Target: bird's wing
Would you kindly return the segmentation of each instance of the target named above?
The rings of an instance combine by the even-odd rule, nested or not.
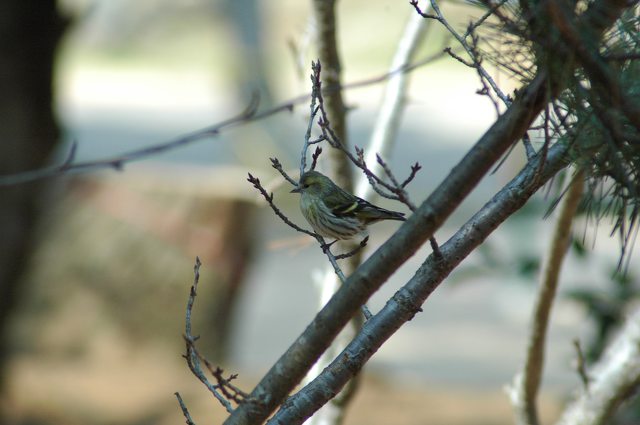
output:
[[[361,202],[367,202],[352,195],[341,189],[337,190],[332,193],[332,196],[324,200],[325,204],[331,211],[335,215],[339,217],[352,217],[361,209]]]
[[[333,214],[338,217],[353,217],[357,216],[360,220],[367,222],[373,222],[386,219],[399,220],[405,220],[403,213],[387,210],[372,204],[365,200],[350,194],[341,189],[339,191],[333,192],[331,197],[324,201],[326,206],[330,209]]]

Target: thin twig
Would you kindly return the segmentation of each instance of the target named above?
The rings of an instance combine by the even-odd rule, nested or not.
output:
[[[467,30],[463,36],[465,39],[470,35],[474,33],[477,28],[481,25],[490,17],[495,14],[498,9],[508,2],[508,0],[502,0],[488,9],[479,19],[474,22],[470,23]]]
[[[482,65],[482,59],[477,45],[478,41],[475,30],[492,15],[497,13],[499,8],[506,4],[508,0],[500,0],[498,3],[491,5],[488,11],[475,22],[470,23],[465,33],[461,35],[452,27],[442,13],[435,0],[431,0],[431,5],[436,15],[425,14],[420,8],[417,0],[411,0],[410,3],[413,6],[417,13],[425,18],[434,19],[441,23],[458,42],[472,60],[472,62],[468,62],[455,53],[449,47],[443,51],[467,66],[475,68],[480,78],[483,88],[479,93],[488,96],[498,114],[500,113],[499,108],[497,103],[489,91],[489,87],[504,104],[505,106],[509,107],[513,101],[511,97],[503,92],[499,87],[494,80]],[[530,157],[531,146],[527,140],[523,140],[528,157]],[[469,36],[471,36],[471,45],[466,41]],[[496,171],[500,166],[502,162],[496,167]],[[505,159],[510,155],[505,155]]]
[[[234,409],[229,401],[232,400],[239,404],[243,399],[239,396],[244,396],[244,393],[232,390],[237,396],[227,398],[228,392],[226,388],[230,379],[226,380],[221,375],[222,369],[219,374],[212,374],[217,380],[217,385],[210,382],[201,367],[201,362],[204,362],[209,370],[212,370],[211,366],[207,360],[199,353],[194,344],[200,337],[192,335],[192,325],[191,320],[193,308],[197,294],[197,288],[200,276],[200,268],[202,264],[198,256],[196,260],[194,267],[194,279],[190,289],[185,316],[185,331],[184,338],[186,345],[186,354],[182,356],[186,359],[188,366],[191,371],[205,386],[224,407],[229,413],[233,413]]]
[[[470,68],[475,68],[476,64],[475,63],[466,61],[466,60],[457,54],[453,52],[452,48],[451,47],[447,47],[443,49],[443,52],[447,53],[449,56],[466,66]]]
[[[421,168],[420,164],[416,162],[411,168],[411,172],[408,178],[401,184],[398,181],[388,165],[379,155],[376,155],[377,162],[381,167],[391,182],[390,189],[394,193],[394,198],[403,203],[413,212],[415,212],[417,208],[411,201],[405,189],[406,185],[411,181],[412,181],[416,174]],[[434,236],[433,235],[429,237],[430,245],[434,253],[435,257],[441,260],[444,258],[439,248],[439,246]],[[361,152],[358,156],[362,158]]]
[[[405,189],[404,190],[405,185],[400,184],[393,173],[390,168],[384,160],[379,156],[377,156],[377,162],[382,168],[392,184],[392,192],[396,195],[398,200],[403,203],[414,213],[416,209],[415,203],[414,205],[409,198],[408,194]],[[412,174],[415,167],[416,166],[412,166]],[[416,163],[419,168],[420,170],[421,166]]]
[[[399,66],[388,73],[383,75],[362,80],[356,83],[351,83],[335,89],[353,89],[367,86],[373,84],[383,82],[388,80],[396,75],[405,73],[408,71],[413,71],[417,66],[421,66],[428,64],[445,57],[445,52],[440,49],[435,53],[421,60],[412,63]],[[325,92],[331,90],[325,88]]]
[[[312,62],[312,73],[310,77],[312,87],[310,105],[310,115],[306,132],[304,138],[304,142],[301,155],[300,172],[300,177],[306,171],[307,152],[311,143],[311,135],[315,118],[319,110],[319,106],[316,106],[318,97],[321,95],[322,85],[319,76],[321,65],[319,61],[315,62]]]
[[[346,253],[340,254],[335,256],[336,260],[338,260],[348,258],[355,255],[356,254],[363,248],[367,245],[370,236],[366,236],[365,238],[361,240],[357,246],[352,250]]]
[[[261,184],[260,179],[255,177],[250,173],[248,173],[247,181],[253,184],[253,185],[262,195],[274,212],[283,222],[297,231],[306,234],[315,238],[321,237],[315,233],[300,227],[294,223],[277,207],[273,201],[274,196],[273,193],[269,194],[266,190]]]
[[[367,156],[362,158],[363,162],[370,164],[372,173],[377,174],[381,172],[375,160],[375,156],[389,157],[397,140],[404,110],[408,100],[409,84],[409,76],[405,74],[398,74],[391,77],[384,90],[383,96],[380,102],[380,108],[374,121],[374,126],[367,147]],[[391,63],[390,69],[399,69],[410,64],[424,41],[430,22],[414,14],[411,14],[399,41]],[[372,186],[370,177],[365,174],[356,182],[354,194],[370,202],[374,200],[374,192],[379,193],[374,183]],[[427,0],[423,3],[428,7]],[[444,38],[443,43],[448,42]]]
[[[4,187],[31,182],[47,178],[58,177],[67,174],[84,172],[102,169],[113,169],[119,171],[128,163],[149,158],[155,155],[188,145],[205,138],[218,135],[224,130],[247,123],[261,120],[282,112],[292,112],[295,106],[306,102],[311,98],[311,94],[304,94],[293,98],[260,112],[257,111],[258,103],[258,97],[254,95],[245,110],[231,118],[163,143],[158,143],[148,147],[133,150],[120,155],[108,157],[93,161],[75,162],[77,142],[73,142],[68,153],[62,163],[18,173],[0,176],[0,187]],[[397,74],[412,72],[418,68],[429,64],[444,57],[441,51],[435,54],[413,63],[376,76],[363,79],[337,87],[328,87],[323,91],[344,90],[359,88],[382,83]]]
[[[218,135],[221,131],[256,119],[256,113],[258,105],[258,97],[254,95],[245,110],[235,116],[221,122],[170,141],[131,151],[121,155],[92,161],[73,163],[77,145],[74,141],[67,157],[62,164],[0,177],[0,186],[8,186],[37,180],[48,177],[52,177],[69,173],[104,168],[111,168],[119,171],[123,169],[124,165],[131,162],[140,160],[187,145],[203,138]]]
[[[174,394],[176,397],[179,403],[179,405],[183,414],[185,418],[186,422],[187,425],[195,425],[185,404],[179,392],[175,392]]]
[[[404,191],[404,187],[387,183],[368,168],[364,158],[364,150],[355,145],[356,156],[346,149],[345,149],[332,132],[329,126],[324,124],[324,118],[319,121],[323,132],[327,137],[327,141],[331,147],[341,150],[355,166],[362,170],[369,182],[373,190],[381,196],[385,198],[399,201],[405,203],[401,194],[403,191],[408,201],[408,197]],[[322,102],[319,102],[321,116],[323,112]],[[381,187],[389,191],[386,193]]]
[[[350,161],[364,172],[372,187],[377,193],[386,198],[397,200],[404,202],[409,200],[408,196],[404,189],[404,186],[397,184],[389,184],[380,178],[367,167],[364,157],[364,150],[355,146],[356,155],[350,152],[344,145],[336,134],[331,128],[329,118],[324,106],[324,101],[322,93],[320,75],[321,67],[318,61],[312,65],[312,71],[311,81],[315,86],[312,91],[317,98],[317,108],[312,98],[313,107],[312,108],[314,115],[311,116],[302,153],[302,160],[301,167],[303,166],[309,144],[307,140],[311,132],[310,128],[316,114],[319,114],[318,123],[324,138],[330,146],[343,152]],[[390,192],[390,194],[380,189],[381,186]],[[412,169],[412,173],[416,173],[419,168],[414,170],[415,165]],[[413,204],[409,202],[408,206]]]
[[[310,169],[313,170],[315,170],[317,163],[318,158],[322,152],[322,148],[318,146],[312,155],[312,164]]]
[[[278,217],[285,223],[297,231],[311,236],[317,240],[323,252],[328,258],[333,268],[341,283],[346,282],[346,277],[337,262],[338,259],[348,258],[353,256],[366,245],[368,238],[366,238],[355,248],[351,251],[340,255],[337,257],[331,252],[330,248],[333,243],[327,244],[322,236],[314,232],[309,231],[295,224],[273,203],[274,193],[268,193],[261,183],[259,179],[248,173],[248,180],[261,194]],[[320,79],[321,65],[318,60],[317,62],[312,63],[312,70],[311,79],[313,87],[312,91],[311,108],[311,113],[301,156],[300,172],[303,173],[306,167],[306,158],[308,147],[313,144],[318,143],[324,139],[324,134],[319,138],[312,142],[311,138],[312,126],[316,115],[320,110],[325,111],[322,107],[321,81]],[[272,166],[281,173],[286,180],[290,182],[293,186],[297,187],[297,182],[288,176],[277,158],[270,158]],[[318,146],[312,156],[312,169],[315,168],[316,163],[322,149]],[[361,308],[363,314],[366,319],[370,318],[372,315],[367,306],[363,305]],[[316,101],[320,104],[316,107]]]
[[[481,78],[489,84],[494,92],[503,102],[508,107],[511,103],[511,99],[506,95],[501,90],[487,71],[481,65],[481,61],[475,46],[469,44],[466,40],[468,36],[473,34],[475,28],[472,24],[468,28],[468,33],[461,35],[452,27],[442,13],[436,0],[431,0],[431,6],[436,15],[424,15],[419,6],[417,0],[413,0],[409,2],[421,16],[439,21],[459,43],[467,53],[472,60],[477,71]],[[480,20],[486,20],[489,16],[483,17]],[[495,13],[496,8],[491,11]],[[462,62],[466,64],[467,61]]]
[[[224,370],[218,366],[214,368],[206,358],[199,353],[197,353],[200,358],[205,364],[210,373],[215,377],[221,392],[227,399],[239,404],[249,395],[231,383],[234,380],[239,376],[236,374],[232,374],[227,378],[223,377]]]
[[[411,171],[409,176],[402,182],[400,186],[404,188],[414,179],[417,174],[417,173],[422,167],[417,161],[415,164],[411,166]]]
[[[270,158],[271,164],[272,162],[272,167],[278,171],[288,182],[294,186],[297,186],[297,182],[286,173],[283,168],[282,165],[278,159],[274,157],[275,158]]]
[[[586,371],[586,363],[579,339],[574,339],[573,343],[576,353],[576,370],[580,378],[585,392],[588,392],[589,388],[590,379]]]
[[[397,196],[399,201],[404,203],[411,211],[415,212],[416,207],[410,200],[407,193],[403,188],[415,177],[415,173],[422,167],[417,163],[411,167],[411,175],[400,185],[385,161],[382,158],[378,156],[377,161],[383,169],[393,184],[394,187],[393,192]],[[435,236],[430,236],[429,241],[433,252],[436,258],[440,260],[444,259],[437,243]]]

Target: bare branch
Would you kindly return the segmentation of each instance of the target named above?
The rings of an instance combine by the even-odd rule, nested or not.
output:
[[[411,0],[409,3],[413,6],[418,14],[422,17],[426,19],[431,19],[439,21],[442,19],[439,16],[430,14],[425,12],[419,7],[418,0]]]
[[[534,79],[520,91],[511,104],[434,191],[383,245],[358,267],[303,332],[273,366],[252,392],[249,398],[226,420],[225,424],[259,423],[267,418],[294,388],[335,337],[356,313],[357,309],[409,258],[426,242],[512,144],[521,138],[548,102],[556,98],[567,82],[561,79],[550,80],[546,70],[540,69]],[[620,0],[597,0],[589,6],[603,12],[595,25],[605,28],[615,21],[626,5]],[[507,205],[506,211],[517,208],[519,203]],[[550,164],[564,166],[551,161],[548,155],[545,168]],[[473,229],[469,229],[471,239],[478,235]],[[498,217],[503,213],[496,210]],[[553,146],[549,152],[556,152]],[[480,243],[480,238],[474,243]]]
[[[319,62],[312,62],[312,73],[310,77],[312,87],[310,105],[310,115],[307,128],[304,139],[304,142],[301,155],[300,172],[300,176],[304,173],[306,169],[307,153],[308,149],[311,144],[318,143],[321,139],[314,142],[311,141],[311,136],[314,122],[319,110],[319,106],[316,106],[319,97],[321,97],[322,83],[320,79],[321,63]]]
[[[525,363],[523,372],[517,375],[509,392],[516,416],[516,423],[520,425],[535,425],[539,424],[536,402],[543,369],[545,344],[549,317],[555,296],[560,272],[571,238],[572,223],[576,213],[583,192],[584,176],[582,172],[577,172],[569,186],[564,198],[553,233],[553,237],[541,276],[540,284],[535,303]],[[542,160],[546,158],[548,151],[539,153],[541,167],[547,166]],[[537,164],[535,176],[543,177],[540,168]]]
[[[441,49],[435,53],[421,60],[398,67],[387,73],[377,77],[374,77],[362,80],[358,82],[344,85],[341,89],[350,89],[364,87],[373,84],[383,82],[403,73],[414,70],[418,66],[422,66],[436,61],[445,57],[445,54]]]
[[[584,391],[588,393],[589,387],[590,379],[587,373],[586,368],[586,363],[579,339],[574,339],[573,343],[576,353],[576,370],[582,382]]]
[[[417,161],[415,164],[411,166],[411,171],[409,176],[404,180],[400,186],[404,188],[414,179],[417,173],[422,167]]]
[[[435,190],[393,236],[389,239],[357,269],[352,273],[336,294],[317,315],[313,321],[273,366],[253,391],[248,399],[226,420],[224,424],[254,423],[265,420],[302,379],[305,374],[339,332],[353,316],[355,312],[388,278],[405,261],[428,239],[460,203],[515,140],[520,138],[545,104],[547,89],[546,75],[542,73],[531,83],[467,154]]]
[[[322,82],[323,87],[328,89],[341,86],[342,66],[337,40],[336,0],[312,0],[311,4],[316,26],[316,42],[319,61],[316,63],[322,63],[323,69],[321,75],[318,68],[318,75]],[[342,90],[338,89],[324,92],[319,96],[318,101],[322,113],[323,125],[330,126],[336,141],[346,148],[348,144],[346,113]],[[345,157],[337,151],[332,150],[327,153],[329,160],[327,164],[329,169],[328,174],[333,181],[348,192],[352,192],[352,173],[348,162]]]
[[[507,3],[508,0],[500,0],[499,2],[489,8],[479,19],[474,22],[470,23],[463,37],[465,40],[469,36],[474,33],[477,28],[481,25],[490,17],[495,14],[498,9]]]
[[[312,164],[310,169],[313,170],[315,170],[317,163],[318,158],[322,152],[322,148],[321,147],[317,147],[315,151],[312,155]]]
[[[365,160],[364,150],[355,145],[356,156],[355,165],[362,170],[371,189],[379,195],[384,198],[395,200],[397,200],[397,196],[392,191],[392,186],[387,183],[371,171]],[[352,162],[355,160],[351,158]],[[384,187],[387,191],[383,190]]]
[[[520,208],[539,187],[565,165],[566,146],[557,145],[552,148],[541,179],[537,179],[536,164],[531,162],[508,184],[449,239],[440,249],[443,260],[432,254],[425,260],[409,282],[402,287],[386,304],[382,310],[365,323],[362,330],[337,358],[310,384],[288,399],[268,424],[294,425],[300,424],[342,387],[391,336],[395,331],[421,311],[421,306],[425,301],[456,266],[480,244],[494,230],[512,214]]]
[[[457,54],[453,52],[452,48],[451,47],[447,47],[443,49],[443,52],[447,53],[448,55],[457,61],[470,68],[475,68],[476,65],[472,62],[469,62]]]
[[[261,184],[260,180],[249,173],[247,179],[262,195],[274,212],[283,222],[297,231],[308,235],[318,239],[318,238],[322,239],[322,237],[313,232],[309,231],[298,226],[294,223],[274,204],[273,199],[274,198],[273,193],[269,194],[264,188]],[[322,240],[322,244],[325,245],[324,240]]]
[[[77,144],[74,142],[68,156],[62,164],[55,166],[0,177],[0,186],[8,186],[37,180],[49,177],[53,177],[68,173],[72,173],[107,168],[122,170],[125,164],[143,159],[190,144],[207,137],[216,136],[221,131],[257,119],[258,96],[253,96],[245,110],[233,117],[219,123],[188,134],[171,141],[150,146],[145,148],[133,150],[121,155],[99,160],[74,163],[76,148]]]
[[[391,182],[391,190],[397,198],[397,200],[405,204],[411,211],[415,211],[416,207],[409,198],[408,194],[404,188],[404,184],[400,184],[387,164],[378,154],[377,156],[377,163],[380,165]],[[415,170],[419,170],[421,167],[417,162],[416,164],[417,168],[412,166],[412,174],[414,170]]]
[[[469,67],[475,68],[478,74],[483,87],[477,94],[485,95],[490,99],[498,116],[500,112],[498,104],[491,94],[490,88],[501,101],[508,107],[513,102],[512,98],[501,90],[494,80],[482,65],[482,58],[479,50],[477,46],[478,42],[478,38],[475,34],[475,30],[492,15],[497,14],[499,10],[508,0],[501,0],[495,4],[491,4],[487,12],[477,20],[469,24],[465,33],[461,35],[451,26],[442,13],[439,8],[436,0],[430,0],[433,9],[437,15],[426,15],[421,11],[417,0],[411,0],[410,3],[420,16],[427,18],[434,19],[440,22],[458,42],[463,49],[471,59],[471,62],[465,60],[449,47],[445,48],[443,51],[458,61]],[[524,135],[528,138],[523,141],[528,157],[532,156],[532,150],[527,133]],[[466,42],[468,37],[471,37],[471,43]],[[502,162],[495,168],[497,169],[501,166]]]
[[[235,117],[169,141],[165,143],[159,143],[145,148],[133,150],[124,154],[93,161],[74,163],[77,143],[74,141],[64,161],[60,164],[8,175],[0,176],[0,187],[16,185],[48,178],[58,177],[65,174],[92,171],[100,169],[107,169],[122,170],[125,164],[136,161],[146,159],[160,153],[166,152],[201,140],[205,138],[215,136],[224,130],[250,122],[261,120],[282,112],[292,112],[295,106],[309,101],[311,94],[305,94],[293,98],[263,111],[257,112],[258,96],[253,96],[246,109]],[[378,84],[385,81],[395,75],[411,72],[420,67],[430,64],[444,56],[440,52],[416,62],[379,75],[339,86],[327,88],[324,92],[330,92],[334,90],[344,90]]]
[[[359,252],[362,248],[366,247],[367,243],[369,239],[369,236],[366,236],[354,249],[346,253],[338,255],[335,256],[336,260],[344,259],[353,256]]]
[[[325,140],[335,149],[341,151],[346,157],[350,161],[364,172],[373,190],[385,198],[397,200],[401,200],[401,197],[395,192],[404,192],[406,198],[406,193],[403,188],[386,183],[367,167],[364,157],[364,150],[355,145],[356,156],[349,151],[340,140],[340,139],[330,126],[328,115],[324,107],[324,101],[321,90],[317,90],[318,111],[320,115],[318,122]],[[319,78],[320,69],[318,63],[316,72],[314,68],[314,77]],[[379,188],[383,187],[392,193],[387,193]],[[307,143],[302,154],[306,156]]]
[[[176,397],[179,403],[179,405],[183,414],[185,418],[186,422],[187,425],[195,425],[185,404],[179,392],[175,392],[174,394]]]
[[[312,0],[311,5],[316,26],[315,39],[318,54],[317,71],[318,85],[321,81],[325,88],[340,87],[342,80],[342,68],[336,32],[337,22],[336,18],[337,0]],[[328,132],[345,150],[348,145],[348,138],[346,114],[347,110],[344,102],[342,89],[324,92],[318,89],[318,106],[320,114],[318,124],[326,140]],[[330,177],[336,184],[349,192],[353,191],[352,171],[349,162],[341,152],[333,149],[326,152],[324,166]],[[325,296],[331,296],[335,289],[343,285],[346,279],[330,257],[334,271],[339,270],[338,280],[327,268],[320,290],[318,308],[322,308]],[[344,407],[331,404],[309,425],[318,425],[326,421],[322,418],[328,415],[332,417],[341,418],[344,414]],[[345,269],[348,273],[360,263],[360,255],[353,255],[348,257]],[[337,245],[341,250],[352,251],[353,243],[349,241],[338,241]],[[338,337],[332,344],[326,355],[334,348],[340,351],[342,343]],[[351,321],[352,329],[358,328],[361,322],[360,318],[355,318]],[[345,404],[347,404],[350,392],[346,392]],[[371,314],[366,308],[365,316],[370,318]],[[324,68],[320,74],[320,62]],[[355,253],[361,251],[355,246]],[[314,373],[311,368],[309,372]]]
[[[228,385],[228,381],[214,374],[218,382],[217,386],[209,381],[201,367],[201,361],[206,359],[196,350],[195,341],[200,337],[192,335],[192,328],[191,319],[193,306],[195,301],[200,274],[201,261],[197,256],[194,268],[194,279],[191,287],[186,310],[185,321],[185,333],[184,338],[186,345],[186,353],[183,357],[186,359],[188,366],[191,371],[205,386],[213,395],[225,408],[231,414],[234,410],[231,404],[225,395],[229,393],[223,388]],[[237,402],[241,401],[237,398],[229,398]],[[210,367],[207,360],[205,363]],[[181,402],[181,409],[184,404]],[[183,412],[185,413],[186,406]]]
[[[247,394],[232,383],[233,380],[237,379],[238,375],[236,374],[232,374],[227,378],[223,377],[224,370],[217,366],[214,368],[208,360],[198,352],[196,350],[196,353],[203,362],[211,374],[211,375],[215,377],[217,382],[217,386],[225,397],[229,400],[231,400],[238,404],[240,404],[247,396]]]
[[[410,3],[421,16],[439,21],[458,42],[473,61],[472,65],[458,57],[456,58],[466,65],[475,67],[482,81],[487,83],[493,91],[503,102],[508,107],[511,103],[511,99],[506,95],[501,90],[487,71],[482,67],[479,53],[475,45],[476,41],[473,37],[471,45],[466,40],[469,35],[473,36],[475,28],[473,24],[468,27],[468,31],[463,35],[459,34],[449,23],[442,13],[436,0],[431,0],[431,6],[436,16],[429,15],[425,16],[420,9],[416,0],[412,0]],[[484,16],[480,18],[483,21],[489,18]],[[491,9],[494,14],[497,7]]]
[[[297,186],[297,181],[296,181],[287,174],[284,170],[281,163],[280,162],[277,158],[270,158],[271,164],[272,162],[272,167],[278,171],[285,179],[287,181],[294,186]]]

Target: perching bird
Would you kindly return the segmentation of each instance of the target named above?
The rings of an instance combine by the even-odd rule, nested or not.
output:
[[[403,213],[383,209],[349,193],[336,185],[331,179],[316,171],[307,171],[301,176],[297,187],[290,192],[301,194],[300,207],[303,214],[316,233],[322,236],[338,239],[349,239],[354,236],[365,231],[368,225],[381,220],[405,220]]]

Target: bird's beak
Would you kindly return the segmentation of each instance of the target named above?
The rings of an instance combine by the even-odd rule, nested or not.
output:
[[[299,186],[295,188],[290,191],[290,193],[300,193],[301,191],[300,187]]]

